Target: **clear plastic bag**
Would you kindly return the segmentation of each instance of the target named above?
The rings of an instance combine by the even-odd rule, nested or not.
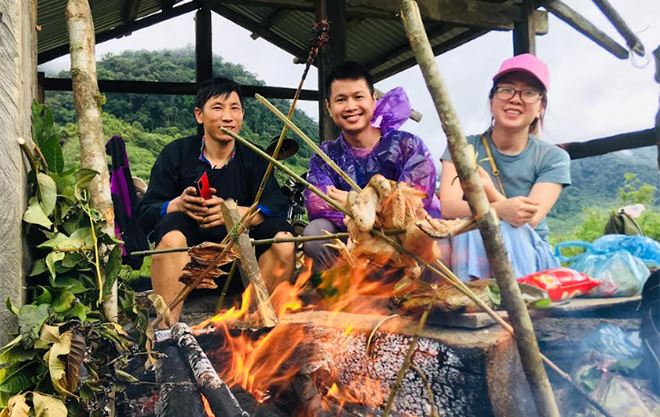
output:
[[[586,297],[627,297],[639,294],[650,273],[644,262],[638,257],[632,255],[628,250],[620,248],[620,239],[616,239],[616,244],[604,238],[621,235],[609,235],[599,239],[593,244],[585,242],[564,242],[557,245],[555,249],[557,257],[563,262],[569,263],[571,268],[601,281],[600,285],[591,290]],[[574,246],[586,248],[585,253],[569,258],[563,257],[560,252],[561,248]]]

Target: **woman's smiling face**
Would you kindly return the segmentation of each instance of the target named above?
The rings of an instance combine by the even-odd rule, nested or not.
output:
[[[535,119],[540,118],[545,108],[544,101],[541,96],[537,102],[531,104],[524,102],[521,97],[522,91],[534,90],[540,92],[544,91],[539,87],[539,81],[533,76],[524,72],[511,72],[513,73],[507,74],[497,81],[496,88],[509,88],[517,91],[509,100],[503,100],[494,96],[490,100],[491,111],[496,127],[508,130],[517,131],[523,129],[528,129]]]

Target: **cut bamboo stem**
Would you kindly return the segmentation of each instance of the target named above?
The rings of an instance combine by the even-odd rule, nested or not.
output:
[[[412,0],[403,0],[401,7],[401,15],[412,49],[426,81],[448,140],[448,145],[463,189],[482,236],[490,264],[492,268],[513,327],[522,365],[531,389],[537,411],[541,417],[559,417],[559,411],[547,376],[530,317],[516,281],[501,237],[498,218],[491,209],[473,161],[469,156],[467,142],[444,82],[437,67],[434,55],[425,31],[417,4]]]
[[[277,108],[261,95],[255,93],[255,98],[266,107],[281,120],[295,133],[317,153],[323,160],[327,164],[347,182],[354,190],[359,192],[362,189],[342,170],[337,166],[335,162],[331,159],[301,130],[290,120],[283,115]]]

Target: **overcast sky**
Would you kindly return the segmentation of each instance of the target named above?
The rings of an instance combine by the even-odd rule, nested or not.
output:
[[[537,55],[550,66],[551,82],[543,138],[554,143],[580,141],[652,127],[659,104],[660,86],[653,81],[655,66],[651,59],[620,60],[550,14],[548,34],[537,38]],[[490,120],[487,97],[492,77],[503,60],[512,55],[512,32],[492,32],[437,58],[441,73],[448,87],[465,134],[480,133],[487,127]],[[252,40],[248,31],[213,13],[213,51],[227,61],[241,64],[269,85],[296,88],[304,66],[292,64],[292,56],[261,39]],[[417,134],[424,139],[437,160],[447,145],[437,114],[419,69],[417,65],[376,85],[384,91],[400,85],[407,91],[414,108],[424,115],[421,124],[410,120],[401,128]],[[194,12],[133,33],[130,37],[105,42],[97,46],[97,57],[130,49],[156,50],[183,47],[194,44]],[[660,45],[660,0],[609,0],[644,44],[648,54]],[[591,0],[564,0],[572,7],[624,46],[624,41]],[[67,56],[41,66],[42,70],[57,71],[71,67]],[[310,102],[300,102],[299,107],[314,118],[318,118],[318,104]],[[304,88],[317,89],[316,71],[311,71]]]

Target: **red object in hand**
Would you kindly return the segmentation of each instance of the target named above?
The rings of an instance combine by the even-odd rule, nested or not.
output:
[[[208,176],[206,172],[204,172],[200,178],[196,183],[197,185],[198,195],[204,199],[207,200],[211,198],[212,196],[209,183]]]
[[[600,281],[594,279],[580,272],[567,268],[556,268],[531,274],[517,280],[518,282],[534,286],[542,289],[548,292],[549,296],[552,301],[561,301],[576,297],[587,293],[596,286],[600,285]]]

